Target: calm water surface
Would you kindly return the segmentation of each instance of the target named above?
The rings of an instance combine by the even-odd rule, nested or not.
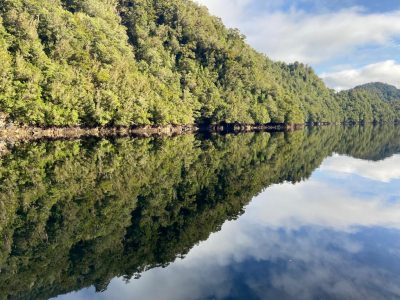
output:
[[[65,300],[92,299],[331,299],[400,299],[400,127],[356,127],[352,128],[328,127],[290,133],[261,133],[201,136],[186,135],[173,138],[126,139],[38,142],[15,145],[1,158],[0,181],[0,231],[3,236],[0,255],[0,299],[44,299],[53,298]]]

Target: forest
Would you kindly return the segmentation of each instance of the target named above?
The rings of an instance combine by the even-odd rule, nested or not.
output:
[[[105,291],[111,279],[118,276],[133,280],[148,269],[168,264],[186,255],[192,247],[220,229],[226,220],[234,220],[241,215],[252,198],[269,186],[285,182],[299,182],[308,178],[328,155],[339,153],[370,160],[379,160],[400,152],[400,133],[396,127],[365,126],[361,127],[316,127],[301,131],[270,133],[251,133],[236,135],[212,135],[208,137],[189,135],[182,135],[172,138],[152,138],[130,139],[126,138],[42,141],[23,143],[10,147],[0,161],[0,299],[45,299],[94,285],[97,291]]]
[[[328,88],[309,66],[297,62],[290,64],[272,61],[266,56],[253,50],[246,42],[245,38],[237,29],[227,29],[219,19],[210,15],[206,8],[188,0],[0,0],[0,112],[11,123],[28,126],[73,126],[90,127],[237,123],[250,124],[284,123],[293,124],[328,122],[364,123],[369,122],[398,122],[400,118],[400,104],[399,98],[389,100],[381,93],[374,92],[369,89],[356,89],[338,93]]]

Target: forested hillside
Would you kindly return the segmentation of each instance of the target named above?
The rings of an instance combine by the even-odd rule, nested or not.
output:
[[[220,19],[209,15],[207,9],[187,0],[0,0],[0,110],[12,121],[31,126],[122,126],[237,122],[250,124],[269,123],[288,123],[357,121],[393,121],[400,118],[390,105],[379,98],[366,92],[353,91],[338,94],[327,88],[310,67],[297,63],[289,65],[273,61],[249,47],[242,36],[237,30],[225,28]]]
[[[377,95],[361,89],[352,89],[350,90],[341,92],[336,96],[342,108],[345,116],[344,122],[357,123],[394,121],[398,122],[400,119],[400,110],[396,108],[396,103],[389,103],[384,101]]]
[[[376,82],[378,83],[371,83],[359,86],[356,87],[348,92],[347,99],[353,100],[353,97],[358,97],[358,102],[361,103],[367,99],[372,102],[372,108],[375,109],[375,116],[379,116],[377,120],[384,120],[388,118],[388,116],[393,115],[396,121],[399,122],[400,120],[400,90],[394,86],[382,83]],[[367,119],[372,119],[370,115]],[[364,113],[367,109],[363,109]],[[376,112],[380,110],[377,114]],[[359,110],[362,108],[358,108]]]
[[[374,82],[376,83],[370,83],[358,86],[354,89],[359,90],[363,90],[375,94],[385,101],[390,102],[400,101],[400,89],[397,89],[395,86],[378,82]]]

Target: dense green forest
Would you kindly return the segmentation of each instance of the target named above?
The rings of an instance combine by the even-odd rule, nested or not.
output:
[[[189,0],[0,0],[0,109],[12,122],[34,126],[112,126],[229,123],[237,122],[250,124],[273,123],[393,121],[400,119],[398,110],[394,110],[391,104],[373,94],[357,91],[338,94],[326,87],[311,68],[300,63],[288,64],[272,61],[248,46],[243,36],[236,29],[227,29],[218,18],[210,16],[206,8],[200,6]]]
[[[341,105],[346,112],[346,120],[349,122],[384,122],[390,116],[390,120],[394,119],[396,122],[400,122],[400,90],[393,86],[381,83],[371,83],[355,87],[351,90],[340,92],[337,97],[341,103]]]
[[[376,83],[370,83],[358,86],[353,89],[358,90],[363,90],[372,94],[375,94],[380,98],[386,101],[387,102],[393,102],[400,101],[400,90],[396,88],[397,87],[391,85],[378,82],[374,82]]]
[[[219,230],[224,222],[238,217],[252,198],[270,185],[287,181],[298,182],[309,177],[325,157],[335,152],[366,159],[380,160],[400,151],[400,132],[394,127],[370,127],[336,127],[314,128],[309,130],[283,133],[253,133],[237,135],[213,135],[207,138],[184,135],[172,138],[123,139],[93,139],[69,141],[40,141],[13,146],[0,160],[0,299],[44,299],[93,285],[100,291],[106,289],[110,280],[118,275],[129,279],[153,267],[166,265],[185,254],[200,241],[207,239],[211,233]]]

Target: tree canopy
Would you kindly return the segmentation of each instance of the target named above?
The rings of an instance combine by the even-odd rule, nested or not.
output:
[[[267,123],[290,123],[386,120],[391,121],[399,118],[390,105],[380,99],[367,93],[342,93],[338,95],[326,87],[310,67],[300,63],[287,64],[272,61],[246,44],[244,36],[236,29],[227,29],[218,18],[210,16],[206,8],[187,0],[59,0],[50,1],[30,0],[0,0],[0,111],[7,114],[12,121],[33,126],[123,126],[235,122],[252,124]]]

